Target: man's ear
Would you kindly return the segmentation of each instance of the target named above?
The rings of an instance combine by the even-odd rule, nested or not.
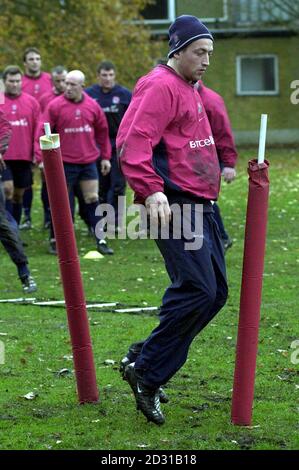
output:
[[[182,51],[181,50],[173,54],[173,57],[177,59],[180,57]]]

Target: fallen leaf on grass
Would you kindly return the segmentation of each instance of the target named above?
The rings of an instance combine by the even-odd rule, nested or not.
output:
[[[0,420],[15,420],[18,419],[14,416],[10,415],[3,414],[5,415],[0,415]]]
[[[203,403],[202,405],[194,406],[191,407],[191,408],[193,412],[193,413],[197,413],[201,411],[203,411],[209,408],[210,405],[207,403]]]
[[[35,392],[30,392],[25,395],[21,396],[21,398],[24,398],[28,400],[32,400],[38,397],[38,394]]]
[[[64,355],[63,358],[64,359],[69,361],[73,360],[73,355]]]
[[[215,402],[221,402],[230,401],[231,399],[230,397],[226,397],[218,395],[219,396],[204,396],[202,397],[210,401]],[[212,391],[212,393],[217,394],[217,392]]]
[[[285,357],[288,357],[289,354],[287,350],[279,349],[277,349],[277,353],[278,352]]]
[[[72,371],[66,368],[64,368],[56,372],[56,375],[59,377],[64,377],[72,374]]]

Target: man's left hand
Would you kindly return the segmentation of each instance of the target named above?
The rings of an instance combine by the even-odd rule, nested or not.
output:
[[[109,160],[107,160],[103,159],[102,161],[101,159],[101,172],[103,176],[105,176],[110,172],[111,168],[111,164]]]
[[[222,171],[222,175],[224,179],[225,182],[230,183],[235,179],[236,175],[236,171],[234,168],[230,167],[224,167]]]

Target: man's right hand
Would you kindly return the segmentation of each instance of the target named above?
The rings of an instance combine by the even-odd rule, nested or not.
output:
[[[161,192],[156,192],[146,198],[145,202],[145,206],[147,210],[147,212],[150,216],[151,220],[157,223],[160,221],[162,226],[165,226],[170,221],[171,217],[171,213],[169,205],[168,200],[165,194]]]
[[[0,171],[4,171],[6,167],[6,166],[1,153],[0,154]]]

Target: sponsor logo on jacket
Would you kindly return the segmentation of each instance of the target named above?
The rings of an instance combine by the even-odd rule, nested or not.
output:
[[[21,118],[21,119],[13,121],[10,121],[11,126],[20,126],[25,127],[23,126],[28,126],[28,122],[26,118]]]
[[[86,132],[88,133],[92,132],[92,128],[87,124],[85,126],[81,126],[77,128],[65,128],[64,131],[66,133],[82,133]]]
[[[213,136],[209,136],[209,138],[205,139],[189,141],[189,144],[191,149],[199,148],[212,145],[215,145],[215,140],[214,142]]]
[[[118,113],[119,111],[119,107],[115,104],[113,104],[113,105],[102,108],[105,114],[106,113]]]

